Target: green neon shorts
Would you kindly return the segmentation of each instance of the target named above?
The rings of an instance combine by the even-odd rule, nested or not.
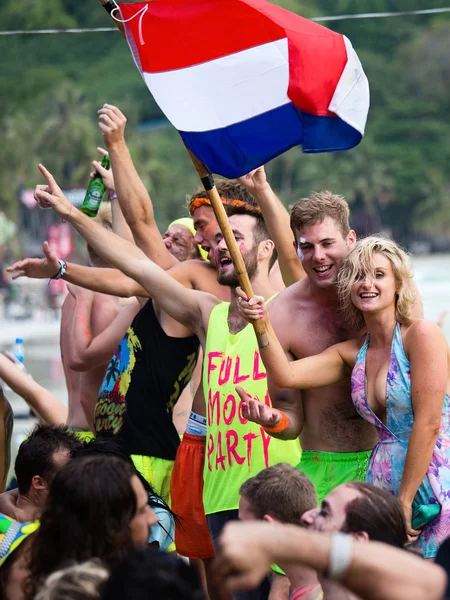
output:
[[[330,492],[341,484],[353,481],[365,481],[367,469],[372,451],[370,450],[357,453],[336,453],[305,451],[304,449],[301,461],[296,467],[307,475],[311,480],[315,487],[318,498],[318,506]]]

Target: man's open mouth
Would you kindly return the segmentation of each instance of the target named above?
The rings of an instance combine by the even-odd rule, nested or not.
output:
[[[333,265],[328,265],[326,266],[314,267],[314,270],[320,275],[326,274],[327,273],[332,269]]]

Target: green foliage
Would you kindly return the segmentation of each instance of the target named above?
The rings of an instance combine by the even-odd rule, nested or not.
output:
[[[172,218],[185,214],[184,197],[198,185],[198,180],[178,135],[170,125],[155,129],[162,116],[136,69],[127,46],[118,32],[103,33],[0,37],[0,107],[0,206],[11,218],[17,214],[17,190],[19,186],[32,187],[41,180],[36,167],[38,162],[45,162],[63,186],[86,186],[91,162],[96,156],[95,148],[103,142],[96,122],[96,111],[105,101],[117,105],[128,115],[127,140],[138,169],[152,195],[159,223],[163,228]],[[404,241],[417,233],[447,234],[450,227],[449,171],[450,145],[448,40],[450,35],[450,16],[442,15],[332,21],[324,24],[350,38],[362,61],[371,85],[371,109],[365,138],[358,148],[342,154],[305,156],[297,147],[268,165],[270,179],[287,205],[316,188],[329,188],[346,196],[356,209],[363,207],[369,214],[381,209],[383,224]],[[111,21],[98,2],[91,0],[6,0],[0,7],[2,30],[111,26]],[[366,12],[395,11],[429,8],[430,2],[423,0],[295,0],[278,0],[278,5],[308,17]],[[433,0],[432,6],[438,8],[448,5],[448,0]]]

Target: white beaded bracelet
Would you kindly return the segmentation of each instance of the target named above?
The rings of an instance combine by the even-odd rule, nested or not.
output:
[[[327,578],[340,581],[345,575],[352,561],[352,557],[353,537],[339,532],[336,532],[331,538],[331,543],[329,557],[329,563],[327,573]]]

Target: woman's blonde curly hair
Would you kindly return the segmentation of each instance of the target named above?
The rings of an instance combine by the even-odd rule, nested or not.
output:
[[[416,300],[416,292],[413,283],[413,273],[408,255],[400,246],[393,241],[379,235],[374,235],[359,240],[351,250],[341,266],[338,277],[338,291],[342,309],[351,328],[358,332],[365,324],[363,313],[355,307],[351,299],[351,288],[361,278],[361,274],[373,274],[375,270],[373,259],[375,254],[382,254],[390,261],[397,286],[396,305],[396,320],[402,324],[410,322],[412,308]]]

